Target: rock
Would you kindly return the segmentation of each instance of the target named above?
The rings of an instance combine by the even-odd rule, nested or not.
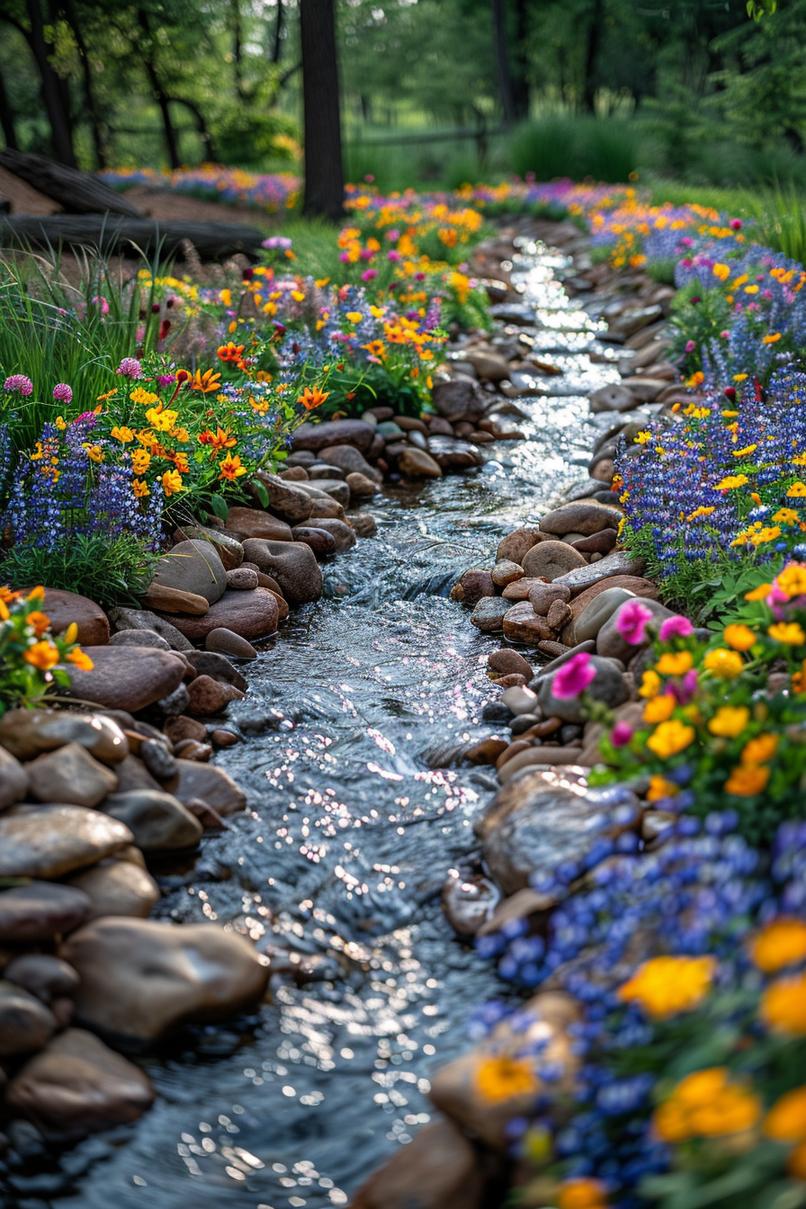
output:
[[[185,661],[173,653],[149,647],[121,646],[85,647],[94,665],[91,671],[71,670],[71,692],[73,696],[109,709],[121,709],[134,714],[172,693],[181,683],[185,673]],[[181,623],[203,625],[207,618],[183,619]]]
[[[542,579],[528,576],[524,576],[523,578],[513,581],[504,588],[502,592],[502,596],[513,603],[529,599],[533,588],[538,587],[550,586]]]
[[[261,487],[261,504],[268,496],[269,506],[274,514],[290,524],[302,523],[311,515],[312,497],[303,487],[309,484],[287,482],[275,475],[259,472],[256,477]]]
[[[128,742],[120,726],[110,718],[99,714],[81,714],[55,710],[31,710],[19,709],[8,711],[0,720],[0,744],[20,760],[30,760],[42,753],[58,749],[69,743],[79,744],[98,760],[106,764],[115,764],[125,759],[129,752]]]
[[[233,686],[243,695],[248,687],[247,681],[239,669],[224,655],[216,652],[204,651],[194,651],[188,657],[188,661],[195,670],[199,676],[204,675]]]
[[[93,864],[133,841],[131,834],[125,826],[97,811],[78,806],[53,804],[45,806],[17,805],[6,811],[0,818],[0,878],[57,878],[76,869]]]
[[[65,962],[50,955],[29,953],[12,959],[4,971],[5,977],[8,981],[23,988],[42,1002],[48,1004],[55,1000],[74,997],[79,981],[75,971]]]
[[[502,694],[501,701],[514,716],[530,713],[534,713],[537,707],[537,695],[530,689],[523,687],[513,687],[508,689]]]
[[[555,600],[551,605],[546,616],[547,622],[551,629],[558,632],[562,629],[572,616],[571,610],[567,602],[560,600]]]
[[[350,504],[350,489],[346,482],[339,478],[328,478],[319,479],[314,483],[300,484],[301,489],[312,496],[315,503],[320,502],[324,496],[336,501],[343,509]],[[311,515],[315,515],[313,509]]]
[[[450,870],[442,891],[442,905],[449,922],[459,936],[473,936],[494,911],[500,900],[500,891],[490,880],[478,874],[471,876],[464,876],[456,869]]]
[[[0,1058],[15,1056],[41,1049],[47,1042],[56,1028],[56,1021],[51,1013],[37,998],[13,983],[0,980]]]
[[[606,588],[593,598],[576,618],[574,622],[574,638],[579,642],[591,639],[595,639],[600,629],[615,611],[626,601],[636,597],[634,593],[625,588],[618,587]]]
[[[580,765],[582,750],[580,746],[567,745],[561,746],[546,744],[532,745],[512,755],[510,759],[498,764],[498,776],[501,784],[507,784],[524,769],[535,766],[546,767],[553,767],[567,765]]]
[[[154,1043],[183,1023],[219,1020],[259,1001],[265,992],[269,974],[268,963],[259,957],[250,943],[239,935],[212,924],[174,926],[151,921],[103,917],[84,926],[63,944],[60,955],[75,968],[81,980],[76,1002],[77,1018],[95,1031],[138,1045]]]
[[[209,761],[212,757],[213,751],[212,746],[208,743],[203,744],[193,740],[185,740],[176,746],[176,756],[181,758],[186,761],[193,761],[203,763]]]
[[[158,739],[150,739],[142,742],[138,754],[140,759],[150,774],[159,781],[164,782],[170,781],[176,774],[175,761],[174,755],[162,738]]]
[[[503,588],[524,576],[524,572],[522,567],[516,563],[510,560],[500,560],[494,565],[491,575],[494,584],[498,587]]]
[[[567,602],[570,598],[570,589],[563,583],[538,583],[529,591],[528,599],[535,613],[541,616],[547,616],[552,606],[557,602]]]
[[[176,542],[195,539],[207,542],[213,546],[220,559],[225,570],[230,570],[240,566],[244,558],[242,546],[237,539],[216,529],[195,525],[189,525],[177,530],[174,536]]]
[[[41,609],[50,619],[52,633],[62,634],[74,621],[78,628],[77,640],[81,645],[97,646],[104,645],[109,641],[110,627],[108,618],[99,605],[87,597],[67,591],[47,587]]]
[[[464,759],[470,763],[483,765],[488,764],[494,764],[499,757],[508,747],[506,740],[492,738],[488,738],[470,746],[465,750]]]
[[[473,608],[483,597],[492,597],[496,596],[495,587],[490,572],[482,569],[470,569],[464,573],[451,590],[451,599],[458,601],[468,607]]]
[[[543,992],[520,1007],[518,1012],[519,1026],[514,1028],[507,1020],[500,1022],[479,1047],[440,1068],[432,1081],[430,1096],[434,1104],[462,1130],[496,1150],[506,1152],[512,1146],[508,1123],[514,1118],[529,1117],[540,1094],[547,1095],[550,1101],[565,1101],[572,1095],[580,1062],[575,1050],[572,1033],[582,1014],[572,997],[556,992]],[[492,1059],[519,1059],[532,1054],[536,1076],[533,1089],[501,1098],[488,1098],[478,1084],[483,1066]],[[543,1083],[536,1074],[543,1064],[552,1068],[553,1078]]]
[[[206,650],[234,658],[251,660],[257,658],[257,650],[245,639],[224,627],[220,627],[211,631],[206,635],[205,642]]]
[[[508,560],[522,566],[525,554],[539,542],[544,539],[544,535],[536,527],[522,527],[505,536],[498,544],[496,555],[497,561]]]
[[[623,675],[609,659],[596,655],[590,657],[591,664],[596,670],[596,676],[586,690],[587,696],[612,708],[622,704],[630,695]],[[569,699],[556,698],[551,691],[555,671],[541,678],[538,693],[539,702],[544,716],[560,717],[563,721],[577,723],[584,720],[582,699],[578,697]]]
[[[359,512],[353,514],[347,518],[348,522],[360,538],[367,538],[375,535],[377,531],[377,523],[374,517],[368,513]]]
[[[644,562],[625,551],[614,551],[597,562],[568,570],[562,577],[562,581],[570,588],[572,597],[599,582],[614,576],[640,576],[644,567]],[[581,554],[576,556],[582,558]]]
[[[463,353],[464,357],[473,367],[478,377],[484,381],[497,383],[509,378],[510,370],[510,365],[501,355],[491,351],[479,349],[471,349]]]
[[[428,452],[437,463],[443,471],[464,471],[482,464],[482,457],[478,449],[473,445],[466,441],[444,436],[431,436],[428,441]]]
[[[368,479],[380,482],[382,477],[379,471],[368,462],[357,448],[349,445],[336,445],[323,447],[319,452],[319,461],[339,469],[346,474],[353,473],[359,473],[365,475]]]
[[[479,599],[474,608],[469,621],[484,633],[502,632],[505,615],[512,607],[510,602],[495,596],[484,596]]]
[[[175,745],[186,739],[192,739],[198,741],[205,741],[207,729],[204,723],[186,716],[179,716],[170,719],[165,725],[165,733],[171,742]]]
[[[281,543],[259,539],[251,539],[243,544],[247,558],[276,579],[284,596],[290,604],[297,605],[318,599],[322,591],[322,574],[310,547],[300,542],[289,542]],[[252,637],[251,633],[242,635],[246,637]],[[224,620],[220,624],[228,624]]]
[[[0,811],[21,800],[25,797],[28,786],[28,774],[16,758],[4,747],[0,745]]]
[[[226,585],[228,590],[251,591],[258,587],[258,572],[251,567],[241,566],[232,570],[226,572]]]
[[[209,541],[194,539],[179,542],[164,556],[158,561],[151,582],[160,587],[170,588],[202,597],[211,605],[221,598],[226,588],[226,573],[219,554]]]
[[[517,641],[535,645],[540,641],[552,637],[552,632],[546,619],[537,615],[529,601],[524,601],[513,604],[504,600],[507,610],[503,617],[502,626],[505,637],[513,641]]]
[[[607,528],[591,536],[575,540],[571,543],[576,550],[587,555],[596,554],[607,555],[615,546],[618,539],[617,529]]]
[[[204,617],[194,618],[176,618],[177,626],[186,637],[196,642],[203,642],[209,633],[216,629],[227,628],[245,639],[253,639],[267,636],[276,632],[279,619],[279,607],[273,594],[267,589],[260,587],[251,592],[226,591],[223,597],[212,606]],[[246,544],[263,539],[249,539]],[[286,543],[290,546],[296,543]]]
[[[160,897],[159,887],[146,869],[132,861],[110,858],[73,877],[70,884],[83,892],[91,902],[87,919],[93,919],[103,916],[131,916],[143,918],[148,916]]]
[[[489,654],[487,661],[489,670],[499,676],[509,673],[519,673],[531,679],[533,673],[531,664],[520,653],[509,648],[502,648]]]
[[[315,453],[339,445],[349,445],[365,452],[371,444],[375,433],[374,427],[364,421],[353,419],[344,419],[314,423],[306,422],[295,431],[293,445],[295,451],[309,450]]]
[[[203,835],[203,826],[178,799],[167,793],[149,790],[142,790],[110,795],[104,806],[105,813],[125,824],[133,834],[135,844],[144,852],[181,850],[195,846]]]
[[[370,498],[378,492],[378,485],[373,479],[358,471],[352,471],[347,474],[346,483],[350,493],[350,500]]]
[[[526,552],[522,565],[526,574],[535,577],[542,577],[550,581],[576,569],[587,568],[585,557],[563,541],[543,540]]]
[[[309,522],[315,528],[321,518],[327,518],[344,519],[345,515],[344,507],[335,499],[325,494],[319,494],[313,500]]]
[[[644,647],[649,645],[651,639],[648,634],[643,644],[629,645],[617,631],[618,619],[625,608],[637,601],[652,613],[653,619],[652,625],[656,631],[663,619],[673,616],[673,612],[657,601],[636,597],[631,601],[622,601],[605,621],[598,631],[596,642],[597,653],[602,656],[619,659],[626,663]]]
[[[186,806],[197,800],[203,801],[219,815],[225,816],[244,809],[246,805],[246,794],[224,770],[215,766],[209,766],[186,759],[177,760],[179,780],[173,791],[176,797]]]
[[[44,1051],[28,1061],[10,1083],[7,1094],[8,1103],[14,1112],[31,1121],[47,1136],[84,1138],[87,1133],[133,1122],[149,1108],[155,1097],[149,1078],[129,1061],[109,1048],[89,1032],[70,1028],[52,1040]]]
[[[208,610],[209,604],[205,597],[181,590],[152,583],[142,598],[144,604],[162,613],[175,614],[185,614],[193,616],[204,615]]]
[[[90,900],[80,890],[47,882],[32,881],[0,891],[0,942],[16,944],[49,941],[56,935],[72,931],[88,918],[90,911]]]
[[[79,743],[70,743],[51,752],[40,755],[26,766],[32,796],[42,802],[60,802],[82,806],[95,807],[117,787],[117,777],[110,769],[97,761]]]
[[[582,500],[564,504],[545,515],[540,522],[540,528],[546,533],[563,536],[573,533],[584,536],[589,536],[608,528],[617,529],[623,515],[618,509],[590,501]]]
[[[110,611],[110,618],[117,630],[128,629],[136,629],[152,631],[163,637],[172,650],[182,652],[192,649],[192,644],[167,620],[150,611],[125,608],[117,608]]]
[[[400,1149],[361,1186],[350,1203],[350,1209],[481,1209],[484,1185],[484,1180],[471,1145],[456,1128],[446,1121],[436,1121],[427,1125],[418,1132],[411,1143]]]
[[[398,468],[401,474],[410,478],[437,478],[442,477],[442,470],[438,462],[425,450],[415,448],[407,445],[401,452],[397,461]]]
[[[453,378],[436,382],[432,391],[432,403],[437,413],[452,423],[463,420],[475,422],[483,416],[485,409],[485,399],[476,381],[469,377],[457,374]]]
[[[316,525],[317,529],[325,532],[331,536],[335,545],[335,549],[337,553],[343,552],[355,545],[357,540],[356,534],[352,527],[344,521],[336,518],[317,518]]]
[[[133,629],[125,629],[115,632],[110,639],[110,644],[114,646],[146,646],[169,651],[171,648],[167,640],[156,632],[148,629],[137,630]]]
[[[240,541],[250,538],[260,538],[278,541],[291,541],[291,531],[288,523],[262,510],[236,506],[229,509],[226,521],[227,528],[238,536]]]
[[[155,780],[142,761],[134,756],[130,756],[117,767],[118,779],[117,792],[129,792],[130,790],[143,788],[160,789],[161,785]]]
[[[231,701],[243,699],[245,694],[232,685],[221,682],[203,674],[198,676],[188,685],[189,701],[189,712],[195,717],[213,717],[224,712]]]
[[[572,622],[568,624],[563,632],[563,641],[574,642],[573,630],[576,619],[597,596],[613,588],[624,588],[633,594],[653,599],[657,598],[657,586],[650,581],[641,577],[629,576],[612,576],[595,584],[576,595],[570,602],[572,613]]]
[[[292,539],[296,542],[300,542],[310,547],[317,559],[332,556],[337,552],[336,540],[332,533],[319,526],[306,525],[304,526],[296,526],[292,531]]]
[[[623,412],[631,410],[637,406],[637,401],[631,392],[619,383],[611,383],[599,388],[590,395],[589,400],[590,409],[593,414],[608,411],[617,412]]]

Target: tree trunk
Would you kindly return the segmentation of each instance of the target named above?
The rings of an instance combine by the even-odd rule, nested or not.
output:
[[[513,123],[515,116],[510,65],[508,30],[507,26],[506,0],[491,0],[491,5],[496,56],[498,89],[504,123],[507,127]]]
[[[279,64],[282,52],[282,42],[285,12],[284,11],[284,0],[277,0],[277,8],[271,57],[272,64]]]
[[[140,48],[143,64],[153,97],[160,111],[166,150],[170,168],[175,169],[180,166],[179,144],[170,109],[170,100],[162,85],[153,57],[153,48],[147,11],[138,8],[137,15],[138,23],[144,35],[144,44]]]
[[[339,80],[335,28],[334,0],[300,0],[300,25],[303,77],[305,175],[304,214],[336,220],[342,215],[344,186],[341,137]]]
[[[524,120],[529,117],[531,96],[530,91],[528,45],[528,23],[529,0],[514,0],[515,25],[514,36],[514,52],[512,56],[511,79],[511,87],[513,106],[513,116],[515,120]]]
[[[206,161],[210,163],[217,162],[217,153],[213,139],[202,110],[195,103],[184,98],[176,97],[168,97],[169,101],[184,106],[191,114],[202,142]]]
[[[240,0],[231,0],[232,22],[232,46],[234,85],[235,97],[238,102],[243,102],[245,98],[243,80],[243,59],[242,28]]]
[[[222,260],[239,253],[256,258],[266,231],[246,225],[217,222],[166,221],[95,214],[34,217],[27,216],[0,218],[0,246],[7,248],[21,246],[48,248],[61,246],[96,249],[107,254],[118,252],[129,255],[134,247],[138,254],[167,256],[184,254],[188,241],[202,260]]]
[[[0,153],[0,167],[14,175],[59,204],[67,213],[117,213],[133,217],[140,216],[137,208],[126,198],[94,175],[56,162],[40,155],[6,149]]]
[[[108,163],[108,147],[105,127],[100,117],[95,95],[94,85],[88,49],[82,33],[81,23],[76,14],[72,0],[63,0],[62,11],[65,19],[70,27],[76,42],[81,66],[83,91],[87,117],[90,127],[95,159],[95,167],[99,169],[105,168]]]
[[[6,147],[13,150],[17,150],[18,144],[13,114],[2,74],[0,74],[0,120]]]
[[[593,4],[586,45],[582,99],[583,109],[590,114],[595,114],[596,86],[596,70],[601,38],[603,15],[603,7],[602,0],[593,0]]]
[[[51,129],[51,140],[54,157],[69,166],[76,165],[68,105],[64,103],[67,96],[66,86],[54,70],[49,57],[53,48],[46,40],[44,22],[39,0],[26,0],[26,9],[30,25],[26,35],[39,71],[43,103]]]

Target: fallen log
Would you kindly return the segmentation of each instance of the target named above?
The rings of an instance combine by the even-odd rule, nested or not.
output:
[[[184,242],[189,240],[202,260],[220,260],[237,253],[255,256],[264,236],[262,230],[241,224],[188,222],[176,220],[162,221],[140,218],[134,219],[100,215],[54,215],[38,217],[0,217],[0,246],[7,248],[28,248],[45,249],[62,247],[87,249],[107,255],[117,253],[126,255],[171,257],[182,254]]]
[[[0,152],[0,166],[57,203],[68,213],[113,213],[135,217],[139,216],[139,212],[132,202],[96,176],[56,162],[35,153],[28,153],[6,148]]]

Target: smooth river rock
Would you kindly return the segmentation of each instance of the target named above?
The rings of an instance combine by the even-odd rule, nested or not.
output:
[[[64,590],[47,588],[41,608],[50,619],[52,632],[56,634],[63,633],[71,623],[75,622],[78,628],[77,640],[82,645],[105,645],[109,640],[110,630],[109,621],[103,609],[94,601],[81,595]]]
[[[131,843],[133,839],[131,832],[125,825],[98,811],[78,806],[54,804],[43,806],[16,805],[0,816],[0,878],[57,878],[81,868],[92,865]]]
[[[194,642],[203,642],[209,633],[217,629],[226,628],[243,638],[250,640],[268,636],[276,632],[279,618],[279,609],[276,598],[268,589],[258,588],[251,592],[227,590],[222,598],[210,607],[206,615],[202,617],[175,617],[175,624],[184,636]]]
[[[8,981],[0,981],[0,1058],[11,1057],[41,1049],[56,1029],[56,1019],[40,1000],[22,988]]]
[[[134,713],[168,696],[181,682],[185,673],[185,662],[174,653],[148,647],[124,646],[86,647],[85,649],[95,665],[91,671],[72,670],[71,675],[71,694],[76,698],[111,709],[117,709]],[[182,622],[202,624],[207,618],[181,618]]]
[[[108,794],[113,793],[119,780],[112,770],[92,757],[84,747],[77,743],[70,743],[53,751],[41,755],[26,765],[32,797],[42,802],[59,802],[89,807],[98,806]]]
[[[540,527],[544,532],[560,536],[574,533],[587,537],[609,528],[617,530],[623,515],[619,509],[591,501],[580,500],[564,504],[545,515],[540,522]]]
[[[307,544],[300,542],[279,542],[260,539],[249,539],[243,544],[247,560],[256,564],[260,570],[274,578],[289,604],[297,605],[318,599],[322,591],[322,574],[313,552]],[[220,621],[221,625],[227,625],[227,621]],[[240,632],[234,626],[228,627]]]
[[[585,557],[566,542],[551,540],[545,540],[535,545],[525,553],[522,564],[525,574],[532,577],[542,577],[550,581],[556,580],[560,576],[574,570],[586,567]]]
[[[484,1190],[484,1181],[474,1149],[469,1141],[449,1121],[437,1120],[420,1129],[410,1144],[400,1148],[360,1187],[350,1203],[350,1209],[481,1209]]]
[[[20,762],[4,747],[0,745],[0,811],[20,801],[25,797],[28,787],[28,775]]]
[[[68,933],[83,923],[90,916],[91,904],[87,895],[77,888],[46,882],[32,881],[28,883],[0,890],[0,942],[17,944],[50,941],[55,935]]]
[[[104,812],[125,824],[133,834],[135,844],[145,852],[173,851],[194,847],[199,841],[203,833],[202,825],[177,798],[168,793],[151,790],[137,790],[126,793],[112,794],[104,804]]]
[[[55,710],[29,710],[20,709],[7,712],[0,720],[0,744],[20,760],[28,761],[45,752],[53,751],[70,743],[80,744],[97,760],[113,766],[126,758],[129,753],[129,746],[121,727],[112,719],[100,714],[84,714]]]
[[[87,920],[103,916],[132,916],[140,918],[146,918],[161,897],[157,884],[144,867],[132,860],[110,858],[71,878],[70,885],[80,890],[88,897],[90,905]]]

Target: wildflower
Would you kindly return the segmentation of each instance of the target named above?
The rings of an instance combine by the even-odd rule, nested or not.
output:
[[[614,747],[622,747],[627,745],[633,737],[634,731],[632,727],[627,723],[623,721],[618,721],[613,726],[610,733],[610,740]]]
[[[219,390],[221,385],[221,376],[219,372],[212,369],[208,369],[204,371],[196,370],[195,374],[189,379],[190,390],[196,391],[207,394]]]
[[[531,1095],[538,1089],[538,1082],[531,1063],[524,1059],[512,1058],[505,1056],[491,1056],[479,1062],[474,1075],[475,1086],[482,1099],[490,1103],[497,1103],[516,1097]]]
[[[714,736],[726,738],[735,738],[745,729],[750,719],[750,710],[743,706],[739,707],[722,706],[708,723],[708,729]]]
[[[227,455],[219,464],[220,478],[231,482],[244,475],[247,474],[247,468],[242,465],[239,455]]]
[[[666,759],[686,749],[693,741],[695,737],[695,732],[693,728],[676,719],[671,719],[661,723],[647,741],[647,747],[661,759]]]
[[[147,451],[143,449],[137,449],[131,455],[131,462],[133,471],[135,475],[141,476],[146,473],[151,461],[151,457]]]
[[[753,602],[766,599],[772,589],[771,583],[764,583],[749,591],[744,595],[744,599],[748,601]]]
[[[164,472],[161,478],[162,487],[167,498],[183,490],[183,485],[182,478],[176,470],[173,470]]]
[[[65,383],[58,383],[53,387],[52,396],[55,401],[67,404],[71,404],[73,397],[73,392],[71,387]]]
[[[67,661],[79,670],[84,671],[91,671],[94,667],[94,662],[81,648],[76,648],[67,655]]]
[[[575,698],[585,691],[596,677],[596,669],[587,653],[582,652],[568,659],[554,674],[551,684],[551,694],[559,700],[566,700]]]
[[[226,363],[231,362],[239,362],[244,351],[244,344],[238,345],[231,341],[226,344],[217,347],[216,354],[220,360]]]
[[[59,662],[59,653],[57,648],[50,640],[40,640],[28,647],[24,653],[23,658],[27,663],[41,671],[48,671]]]
[[[724,282],[730,275],[730,269],[729,265],[722,263],[715,263],[712,268],[712,273],[719,281]]]
[[[806,485],[801,481],[797,481],[789,487],[786,493],[787,497],[792,498],[802,498],[806,497]]]
[[[764,335],[762,338],[762,343],[767,345],[777,343],[781,338],[781,333],[779,332]]]
[[[102,447],[97,444],[84,443],[83,446],[88,458],[95,463],[102,463],[104,460],[104,455]]]
[[[136,358],[132,357],[125,357],[120,362],[116,372],[118,375],[134,379],[139,379],[142,375],[142,369],[140,361]]]
[[[320,406],[327,400],[330,392],[325,392],[315,387],[307,387],[298,398],[298,402],[308,411],[312,410]]]
[[[658,1109],[653,1118],[653,1127],[662,1141],[678,1143],[694,1137],[719,1137],[743,1132],[752,1128],[761,1116],[761,1101],[749,1088],[731,1080],[726,1069],[720,1066],[697,1071],[681,1080],[670,1096]]]
[[[650,724],[662,723],[670,718],[676,706],[675,698],[670,694],[664,694],[655,697],[646,702],[643,713],[644,721]]]
[[[615,628],[624,641],[629,645],[639,645],[644,642],[647,623],[651,621],[653,617],[652,612],[638,600],[626,602],[619,610],[615,623]]]
[[[764,1134],[777,1142],[790,1143],[806,1140],[806,1086],[801,1086],[782,1095],[770,1109],[764,1121]]]
[[[578,1178],[564,1181],[559,1190],[557,1200],[558,1209],[607,1209],[606,1189],[600,1181],[590,1178]]]
[[[677,637],[687,637],[693,633],[694,628],[689,619],[681,615],[675,615],[664,620],[660,628],[659,635],[660,640],[665,642]]]
[[[696,1007],[709,992],[716,968],[714,957],[664,956],[650,959],[642,964],[627,983],[620,987],[618,994],[621,1001],[638,1003],[647,1015],[653,1018],[665,1018]]]
[[[23,397],[29,397],[33,392],[33,384],[30,378],[23,374],[15,374],[6,378],[4,382],[4,390],[10,393],[18,394]]]
[[[237,443],[237,439],[230,434],[228,430],[224,430],[218,427],[215,433],[208,429],[199,435],[198,439],[199,443],[210,446],[212,451],[215,453],[234,447]]]
[[[651,776],[646,795],[647,801],[652,803],[661,801],[674,796],[679,792],[679,786],[673,782],[661,776],[655,774]]]
[[[129,443],[134,440],[134,433],[131,428],[124,426],[116,426],[111,429],[111,434],[112,438],[124,444]]]
[[[784,622],[779,622],[771,626],[768,631],[769,636],[774,640],[785,645],[803,645],[806,641],[806,634],[800,624],[795,622],[788,623]]]
[[[735,651],[724,648],[717,648],[706,653],[703,662],[704,668],[718,678],[728,680],[736,678],[742,672],[744,665],[740,655]]]
[[[769,779],[770,773],[768,768],[757,765],[744,764],[734,769],[724,786],[725,792],[739,797],[751,797],[763,791]]]
[[[362,321],[363,316],[361,312],[357,311],[346,312],[346,319],[353,324],[357,324]]]
[[[661,675],[682,676],[693,667],[693,657],[689,651],[679,651],[677,652],[667,652],[661,655],[656,665],[656,669]]]
[[[758,932],[751,942],[750,949],[751,958],[758,969],[766,973],[771,973],[806,959],[806,921],[792,917],[780,917],[773,920]]]
[[[783,569],[776,578],[776,586],[789,596],[806,595],[806,567],[800,564],[792,563]]]
[[[766,763],[775,755],[779,741],[778,736],[768,733],[759,735],[749,741],[743,749],[740,757],[741,763],[748,766]]]
[[[637,433],[634,438],[634,443],[641,445],[647,444],[652,438],[652,433],[647,430],[642,430]]]
[[[132,482],[132,491],[136,499],[140,499],[148,497],[151,493],[147,484],[143,479],[135,478]]]
[[[806,1035],[806,974],[799,975],[775,981],[767,988],[762,997],[760,1009],[760,1016],[766,1027],[775,1032],[797,1035]]]
[[[660,677],[654,669],[647,669],[643,674],[641,684],[639,690],[639,696],[646,698],[650,698],[656,696],[660,691],[662,687],[662,682]]]
[[[758,639],[750,626],[738,623],[727,625],[723,632],[723,637],[728,647],[736,651],[745,652],[751,649]]]
[[[159,395],[142,387],[137,387],[131,391],[129,396],[131,401],[138,405],[149,406],[159,402]]]
[[[745,485],[749,481],[747,475],[742,474],[730,475],[723,478],[720,482],[716,484],[715,489],[719,491],[724,491],[733,490]]]

